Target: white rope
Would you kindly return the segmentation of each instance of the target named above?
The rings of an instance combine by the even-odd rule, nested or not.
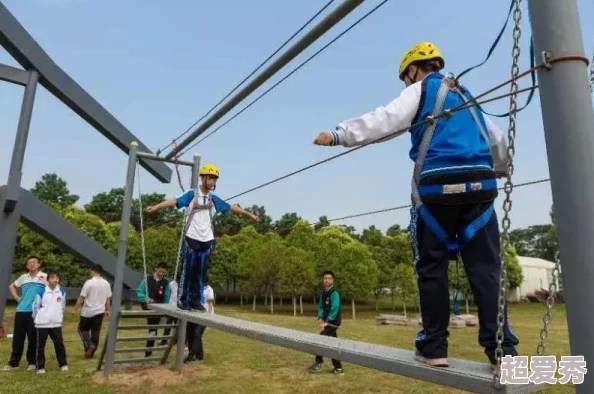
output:
[[[147,270],[147,266],[144,234],[143,211],[142,196],[141,192],[140,175],[140,167],[138,159],[136,164],[137,174],[138,192],[140,226],[141,246],[143,263],[144,281],[146,282],[148,277]],[[146,289],[147,289],[145,302],[148,302],[148,283],[145,283]]]

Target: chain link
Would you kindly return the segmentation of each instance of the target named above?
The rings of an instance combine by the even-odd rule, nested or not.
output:
[[[551,314],[554,303],[554,298],[558,290],[557,286],[560,276],[560,261],[559,252],[557,252],[555,266],[552,272],[552,280],[549,285],[549,294],[546,300],[546,311],[543,317],[543,327],[540,333],[540,342],[537,348],[537,355],[541,357],[546,349],[546,342],[548,338],[548,326],[552,319]]]
[[[499,288],[496,341],[497,345],[495,353],[497,361],[497,368],[499,371],[503,354],[502,346],[504,338],[504,334],[503,330],[505,319],[506,285],[507,281],[507,273],[505,265],[506,250],[510,243],[509,232],[511,225],[510,213],[512,206],[511,196],[513,189],[512,177],[514,170],[513,160],[515,152],[515,146],[516,124],[518,85],[517,79],[520,71],[519,68],[521,25],[522,12],[521,5],[521,0],[516,0],[513,17],[514,21],[511,76],[512,76],[509,113],[508,144],[507,153],[508,157],[507,170],[507,178],[504,187],[504,191],[506,195],[503,206],[504,214],[502,221],[502,229],[500,250],[501,260],[501,271]],[[500,385],[497,373],[493,377],[496,386]]]

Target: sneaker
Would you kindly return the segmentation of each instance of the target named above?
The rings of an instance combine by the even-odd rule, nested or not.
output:
[[[190,310],[190,307],[189,306],[184,304],[180,301],[178,301],[177,306],[180,309],[188,311]]]
[[[199,311],[203,312],[206,311],[206,310],[202,304],[198,303],[191,303],[190,305],[190,309],[194,311],[196,310]]]
[[[96,346],[95,345],[91,345],[84,353],[84,357],[87,358],[92,358],[95,352],[96,348]]]
[[[27,370],[28,371],[33,371],[37,370],[36,365],[34,364],[29,364]]]
[[[2,370],[3,371],[5,372],[18,370],[18,366],[16,367],[14,367],[10,365],[7,365],[3,367]]]
[[[430,366],[437,367],[448,367],[449,365],[447,358],[425,358],[419,351],[415,351],[415,359],[420,362],[424,363]]]
[[[185,364],[197,362],[203,361],[198,359],[197,359],[195,355],[189,355],[188,356],[187,355],[183,361],[184,363]]]
[[[344,375],[344,371],[343,368],[335,368],[334,370],[334,374],[337,375]]]
[[[69,369],[68,365],[65,365],[61,367],[60,370],[64,372],[69,370]]]
[[[314,364],[308,369],[313,372],[317,372],[321,371],[322,367],[322,364],[320,363],[314,362]]]
[[[35,373],[40,374],[44,374],[46,373],[45,369],[40,369]]]

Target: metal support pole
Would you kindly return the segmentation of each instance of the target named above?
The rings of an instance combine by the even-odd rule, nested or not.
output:
[[[193,163],[191,177],[191,181],[190,188],[195,190],[198,185],[199,173],[199,172],[201,156],[197,153],[195,153],[193,157]]]
[[[251,81],[201,124],[182,141],[178,145],[177,150],[180,151],[187,146],[195,139],[230,111],[248,96],[291,61],[355,9],[362,4],[364,0],[345,0],[292,46],[281,55],[271,64]],[[175,151],[172,151],[164,157],[170,159],[175,156]]]
[[[8,180],[8,185],[4,199],[0,201],[0,207],[4,208],[0,211],[0,286],[3,286],[0,290],[0,337],[4,336],[4,330],[2,325],[6,301],[8,295],[6,290],[10,282],[13,261],[21,212],[20,204],[17,204],[20,192],[23,164],[36,91],[39,75],[36,70],[30,70],[27,84],[25,88],[21,110],[13,151]]]
[[[592,99],[589,93],[585,62],[576,60],[556,62],[550,70],[544,69],[538,71],[539,89],[555,213],[555,222],[558,232],[559,244],[571,350],[572,355],[583,355],[588,365],[594,363],[594,343],[591,332],[594,325],[594,315],[591,311],[591,305],[594,298],[594,265],[592,261],[592,248],[594,229],[594,183],[590,174],[594,166],[594,116]],[[549,1],[533,0],[528,2],[532,32],[537,55],[547,51],[553,57],[572,54],[583,56],[584,52],[576,0]],[[575,385],[577,393],[594,393],[594,379],[589,379],[587,373],[583,384]]]
[[[187,321],[182,319],[178,320],[177,339],[177,348],[176,361],[176,365],[175,369],[180,372],[182,371],[184,363],[183,364],[184,356],[184,352],[186,340],[186,335]]]
[[[193,162],[188,161],[171,159],[167,159],[164,157],[157,156],[153,154],[144,152],[137,152],[138,157],[156,161],[174,163],[180,165],[188,166],[191,167],[193,166]]]
[[[113,370],[115,355],[116,338],[118,321],[123,290],[123,276],[126,259],[128,240],[129,227],[133,195],[135,173],[137,162],[138,143],[132,142],[130,145],[129,156],[121,221],[120,235],[117,259],[117,265],[115,273],[113,288],[112,304],[108,330],[106,356],[104,368],[104,376],[109,376]]]

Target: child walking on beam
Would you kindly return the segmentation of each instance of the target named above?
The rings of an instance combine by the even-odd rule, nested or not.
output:
[[[186,310],[195,309],[205,311],[202,289],[206,282],[210,254],[214,251],[215,245],[213,219],[216,213],[225,213],[229,211],[246,216],[254,221],[258,221],[259,217],[243,209],[237,205],[230,205],[213,193],[219,178],[219,170],[214,164],[206,164],[199,171],[201,182],[200,186],[195,190],[189,190],[175,198],[170,198],[156,205],[146,208],[149,213],[155,212],[160,209],[172,207],[180,208],[193,206],[184,230],[185,243],[184,247],[185,259],[182,270],[180,289],[181,294],[178,300],[178,308]]]
[[[475,101],[470,92],[456,81],[439,73],[446,64],[440,50],[431,42],[423,42],[412,47],[402,58],[399,69],[399,77],[406,87],[398,97],[387,105],[356,118],[340,122],[335,132],[323,131],[313,140],[316,145],[348,147],[386,141],[396,136],[396,132],[409,128],[412,144],[409,157],[415,162],[412,186],[411,235],[415,256],[415,264],[420,295],[423,330],[416,335],[417,359],[433,366],[447,366],[449,310],[448,260],[460,253],[479,311],[479,341],[492,366],[496,366],[498,298],[501,267],[499,230],[493,202],[498,195],[496,177],[506,173],[507,147],[502,131],[476,108],[472,106],[442,117],[432,117],[444,111]],[[503,355],[517,356],[515,346],[520,342],[509,325],[506,305],[503,326],[504,337],[502,345]]]

